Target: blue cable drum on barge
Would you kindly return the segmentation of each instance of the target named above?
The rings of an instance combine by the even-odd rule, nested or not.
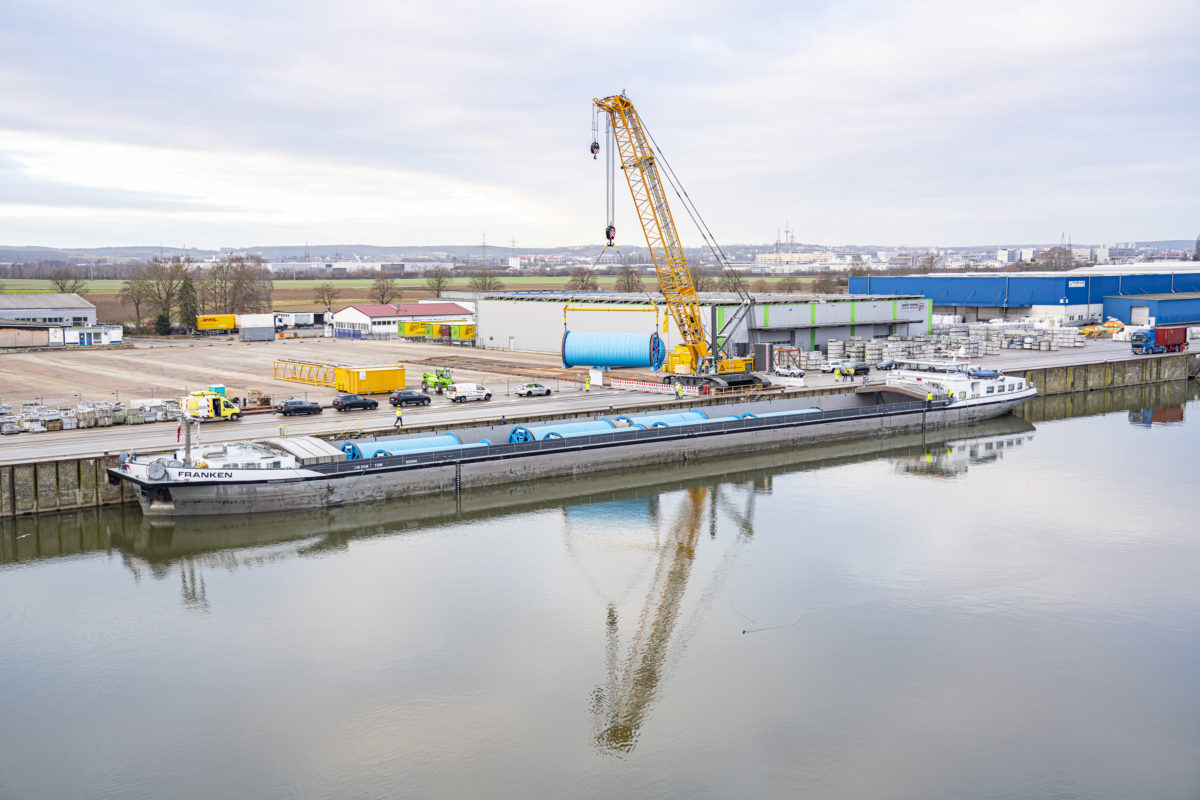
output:
[[[518,425],[510,432],[508,442],[513,443],[572,437],[600,433],[606,433],[615,429],[616,425],[611,421],[605,418],[594,421],[569,423],[530,427]]]
[[[450,443],[429,445],[416,447],[398,447],[396,442],[385,444],[374,452],[373,457],[378,458],[399,455],[406,455],[451,450],[457,450],[464,451],[470,449],[491,446],[491,441],[483,440],[477,443],[459,444]]]
[[[364,448],[383,448],[396,451],[416,449],[423,449],[428,447],[462,445],[461,440],[454,433],[447,433],[433,437],[406,438],[401,436],[383,438],[363,443]],[[332,443],[346,453],[348,460],[358,460],[364,458],[363,452],[355,440]]]
[[[666,358],[665,346],[657,333],[644,334],[632,333],[595,333],[566,331],[563,336],[561,350],[564,367],[579,366],[610,367],[643,367],[656,371],[660,370]]]
[[[702,423],[708,419],[707,415],[698,409],[686,412],[673,414],[641,416],[637,417],[620,416],[615,419],[625,421],[631,425],[638,424],[648,428],[657,427],[669,427],[677,425]]]

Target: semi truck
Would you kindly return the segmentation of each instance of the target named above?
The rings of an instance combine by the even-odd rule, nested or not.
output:
[[[1154,354],[1187,350],[1187,328],[1182,326],[1163,327],[1162,326],[1137,330],[1131,336],[1131,349],[1133,354]]]
[[[286,328],[312,327],[315,322],[315,316],[314,312],[277,312],[275,315],[275,325],[277,329]]]

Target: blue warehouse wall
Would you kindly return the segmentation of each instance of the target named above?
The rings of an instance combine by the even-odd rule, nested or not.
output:
[[[1140,274],[1113,276],[1080,276],[1067,273],[1053,276],[1024,276],[1020,273],[999,274],[994,276],[862,276],[849,278],[849,294],[913,294],[927,297],[937,306],[1019,307],[1066,304],[1075,305],[1103,303],[1106,297],[1119,295],[1200,292],[1200,272],[1175,274]]]
[[[1154,319],[1157,325],[1186,324],[1200,323],[1200,298],[1161,299],[1153,299],[1134,297],[1106,297],[1103,302],[1105,318],[1114,317],[1127,324],[1131,323],[1132,309],[1136,306],[1147,306],[1149,317]]]

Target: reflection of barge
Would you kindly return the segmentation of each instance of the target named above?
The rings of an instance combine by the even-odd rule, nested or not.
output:
[[[267,440],[178,453],[176,458],[124,458],[120,467],[109,468],[110,481],[134,483],[143,512],[149,515],[234,514],[338,506],[403,497],[450,494],[474,488],[561,476],[580,476],[633,466],[687,461],[730,453],[787,448],[802,444],[960,425],[1006,414],[1036,392],[1022,380],[993,374],[976,379],[981,389],[977,397],[934,392],[934,400],[912,400],[912,390],[886,384],[860,388],[858,394],[821,396],[821,408],[812,408],[810,399],[781,399],[720,405],[717,419],[698,408],[667,425],[641,424],[638,417],[615,417],[613,426],[559,425],[543,439],[532,439],[486,425],[460,430],[454,436],[462,446],[446,447],[444,442],[405,448],[421,435],[331,444],[307,437]]]

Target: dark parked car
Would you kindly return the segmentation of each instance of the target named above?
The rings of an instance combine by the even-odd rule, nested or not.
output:
[[[389,398],[389,403],[393,406],[422,405],[428,405],[432,402],[430,396],[415,390],[399,390],[392,393]]]
[[[853,370],[853,374],[857,378],[868,374],[870,370],[870,365],[864,361],[857,361],[849,363],[848,367]]]
[[[895,360],[887,359],[876,364],[875,368],[879,370],[894,370],[897,366]]]
[[[320,404],[299,399],[289,399],[280,403],[275,406],[275,411],[285,416],[300,414],[320,414],[323,410]]]
[[[332,406],[335,411],[347,411],[357,409],[375,410],[378,406],[378,402],[372,399],[356,394],[347,394],[336,397],[332,402]]]

